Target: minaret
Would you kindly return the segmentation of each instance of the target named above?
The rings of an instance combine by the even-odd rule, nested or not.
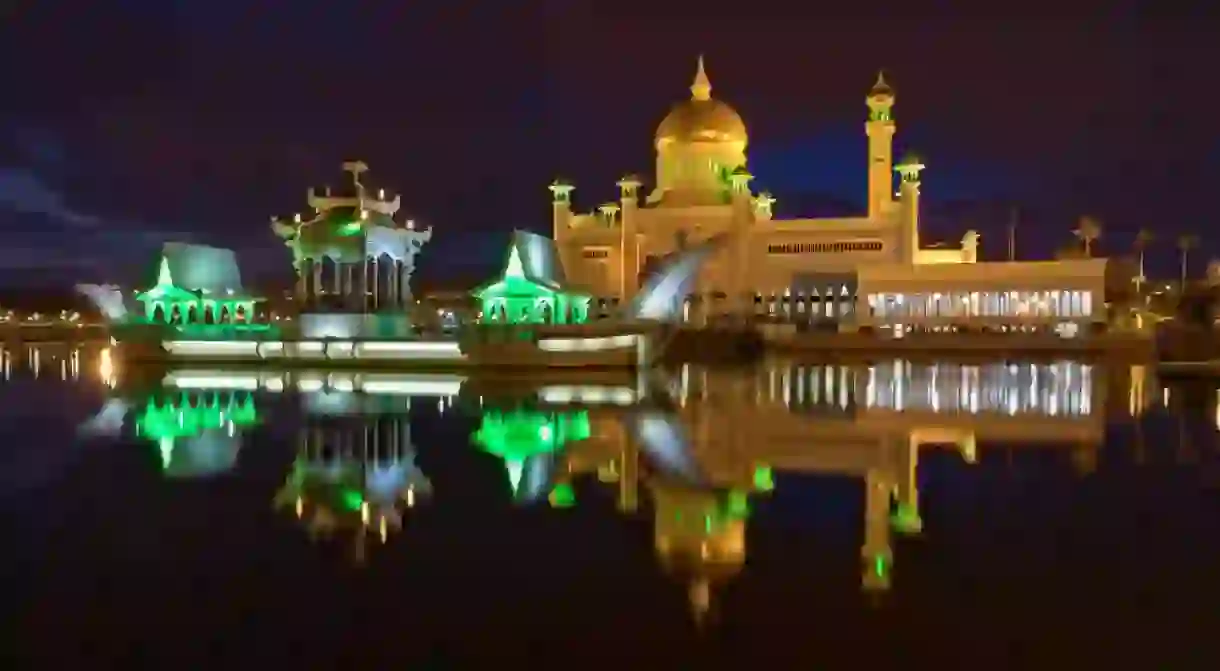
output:
[[[730,314],[744,319],[744,315],[752,313],[753,303],[752,295],[747,299],[749,255],[750,235],[754,218],[754,205],[753,196],[749,184],[753,177],[744,166],[739,166],[730,177],[732,187],[731,200],[733,214],[731,232],[733,237],[728,246],[730,257],[728,265],[728,276],[723,288],[729,299]]]
[[[906,263],[915,263],[920,249],[919,226],[920,174],[925,166],[916,154],[908,154],[894,169],[900,176],[900,193],[899,235],[902,251],[902,261]]]
[[[892,156],[895,125],[892,115],[892,107],[895,101],[894,93],[885,80],[883,73],[879,73],[877,80],[866,99],[869,115],[865,128],[868,139],[869,164],[868,177],[868,216],[875,219],[881,216],[892,202]]]
[[[553,228],[554,238],[557,242],[562,240],[570,222],[571,216],[571,193],[575,187],[565,179],[557,178],[550,184],[548,188],[552,195],[553,215]]]
[[[640,267],[638,233],[638,203],[641,180],[633,175],[626,175],[616,183],[620,190],[620,289],[622,302],[629,300],[639,291],[639,277]]]

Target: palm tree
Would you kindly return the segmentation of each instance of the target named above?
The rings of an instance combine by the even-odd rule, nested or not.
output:
[[[1147,246],[1155,240],[1155,234],[1149,229],[1141,228],[1136,235],[1134,240],[1133,247],[1138,256],[1138,275],[1136,279],[1136,288],[1137,294],[1141,294],[1143,283],[1147,280],[1145,269],[1145,254]]]
[[[1181,275],[1181,287],[1184,291],[1188,276],[1188,263],[1190,251],[1198,246],[1199,240],[1197,236],[1189,234],[1179,236],[1177,242],[1177,246],[1180,253]]]
[[[1079,219],[1078,226],[1072,233],[1081,241],[1085,256],[1092,256],[1092,244],[1102,236],[1102,225],[1100,220],[1093,216],[1085,216]]]

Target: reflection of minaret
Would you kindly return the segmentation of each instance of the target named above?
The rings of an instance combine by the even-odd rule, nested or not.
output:
[[[891,582],[890,572],[893,561],[890,527],[890,506],[894,485],[892,478],[877,471],[869,471],[865,478],[864,544],[861,551],[863,563],[862,586],[869,591],[888,590]]]
[[[919,443],[914,436],[908,436],[904,450],[900,448],[896,466],[898,470],[897,501],[893,522],[896,531],[903,534],[917,534],[921,532],[923,524],[920,512],[917,475],[919,456]]]

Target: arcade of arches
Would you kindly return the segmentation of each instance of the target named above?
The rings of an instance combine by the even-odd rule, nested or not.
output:
[[[248,324],[254,321],[255,301],[250,299],[228,301],[224,300],[205,299],[192,295],[193,300],[153,300],[145,303],[145,316],[150,322],[173,324]]]

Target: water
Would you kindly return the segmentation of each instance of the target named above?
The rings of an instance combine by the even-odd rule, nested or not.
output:
[[[7,350],[0,394],[0,507],[4,519],[6,595],[18,623],[7,631],[14,668],[117,668],[257,662],[295,668],[500,668],[514,662],[721,668],[762,660],[780,668],[829,669],[902,661],[1022,669],[1084,663],[1155,669],[1215,668],[1220,524],[1217,390],[1212,385],[1164,388],[1143,370],[1066,363],[856,367],[769,365],[746,374],[685,369],[651,383],[669,390],[632,407],[633,380],[482,382],[450,400],[452,380],[381,381],[378,396],[344,393],[355,380],[330,380],[341,391],[300,393],[322,383],[269,376],[181,375],[169,381],[186,387],[259,386],[259,391],[180,390],[130,382],[139,372],[119,371],[115,390],[100,373],[97,349]],[[581,397],[599,403],[580,408],[539,403]]]

